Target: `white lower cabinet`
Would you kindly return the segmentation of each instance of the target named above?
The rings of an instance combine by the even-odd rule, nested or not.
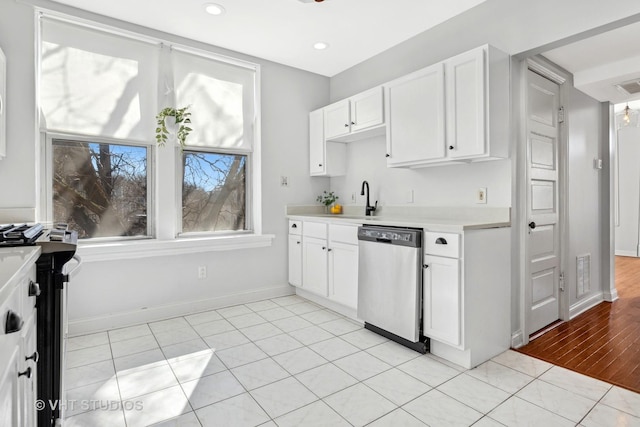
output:
[[[302,255],[303,253],[302,236],[294,235],[289,235],[288,244],[289,244],[288,259],[288,273],[289,283],[294,286],[302,286]]]
[[[36,315],[34,311],[29,320],[25,322],[23,327],[21,348],[19,353],[18,364],[18,368],[21,375],[18,383],[22,404],[20,410],[21,414],[22,426],[29,427],[35,427],[37,424],[37,417],[35,405],[37,397],[37,362],[38,358],[36,338]]]
[[[431,339],[430,349],[431,353],[467,368],[472,368],[507,350],[511,342],[511,317],[510,228],[467,230],[460,234],[428,231],[424,232],[423,305],[423,334]]]
[[[424,335],[455,346],[461,345],[461,293],[460,270],[460,260],[435,256],[425,255],[423,282],[423,300],[425,304],[423,319]]]
[[[305,236],[303,242],[303,263],[302,274],[303,278],[302,285],[303,289],[325,297],[327,296],[327,281],[328,275],[327,268],[328,264],[327,255],[327,243],[326,239]]]
[[[299,224],[297,228],[303,230],[301,236],[289,234],[289,283],[323,298],[349,308],[357,309],[358,277],[358,260],[357,225],[350,225],[304,221]],[[299,283],[297,277],[302,277]]]
[[[358,294],[358,245],[339,243],[332,243],[330,248],[329,259],[329,298],[341,304],[355,309],[357,308]]]
[[[36,381],[37,361],[36,351],[37,345],[37,336],[35,298],[30,295],[31,284],[36,275],[35,261],[40,249],[14,249],[8,248],[0,250],[0,264],[9,269],[15,268],[15,272],[8,283],[0,283],[0,426],[35,427],[37,424],[35,406],[37,395],[37,385]]]

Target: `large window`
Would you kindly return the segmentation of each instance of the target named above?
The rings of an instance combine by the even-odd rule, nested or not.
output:
[[[55,222],[67,222],[72,229],[77,230],[80,238],[86,238],[120,236],[146,236],[148,232],[147,203],[148,197],[147,168],[148,148],[139,146],[54,139],[52,143],[53,149],[53,166],[52,170],[53,192],[53,218]]]
[[[67,222],[83,239],[156,237],[161,240],[169,240],[181,236],[260,232],[259,209],[260,192],[255,179],[260,160],[255,155],[259,132],[257,114],[257,66],[184,46],[172,46],[163,41],[88,22],[78,22],[45,13],[40,18],[40,42],[38,100],[40,123],[46,158],[42,176],[46,177],[42,216],[48,221]],[[171,137],[164,148],[155,145],[156,113],[167,107],[180,108],[189,107],[193,128],[184,147],[178,147],[176,139]]]
[[[183,155],[184,161],[182,191],[182,232],[220,231],[234,231],[246,229],[246,218],[247,182],[246,178],[247,162],[247,156],[241,155],[225,154],[191,151],[185,151]]]

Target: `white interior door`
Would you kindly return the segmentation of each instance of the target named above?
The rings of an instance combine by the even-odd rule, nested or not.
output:
[[[528,69],[527,84],[527,165],[528,171],[527,194],[528,232],[526,236],[528,259],[528,284],[527,288],[530,313],[527,325],[527,335],[547,326],[560,318],[560,276],[561,272],[559,204],[559,128],[558,117],[560,88],[558,84]]]

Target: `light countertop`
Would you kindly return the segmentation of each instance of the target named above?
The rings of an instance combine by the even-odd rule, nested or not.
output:
[[[370,224],[422,228],[428,231],[453,232],[462,232],[467,230],[506,227],[510,227],[510,208],[490,208],[456,207],[452,208],[407,206],[379,207],[373,216],[364,216],[364,206],[343,206],[343,214],[325,214],[323,206],[289,205],[286,210],[287,219],[296,220],[326,222],[335,222],[353,224]]]
[[[0,296],[4,295],[7,290],[7,285],[11,286],[19,277],[23,272],[23,267],[36,261],[40,254],[41,249],[37,246],[26,246],[22,247],[0,248]]]

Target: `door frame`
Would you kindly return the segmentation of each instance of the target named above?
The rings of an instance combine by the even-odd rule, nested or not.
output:
[[[520,66],[520,99],[518,159],[516,170],[520,171],[516,180],[518,211],[521,212],[517,228],[520,253],[519,266],[520,275],[519,279],[520,305],[520,328],[512,338],[512,346],[516,347],[527,344],[529,340],[528,327],[530,323],[531,293],[529,251],[527,242],[528,224],[527,214],[528,210],[527,204],[529,173],[528,168],[529,152],[527,148],[527,95],[528,79],[527,72],[530,70],[558,84],[560,89],[560,104],[564,109],[564,123],[559,127],[558,144],[558,207],[559,211],[558,222],[560,230],[560,242],[559,255],[561,273],[566,271],[569,229],[567,220],[568,192],[568,130],[569,117],[566,105],[568,98],[568,90],[572,83],[571,75],[540,56],[536,56],[522,60]],[[569,294],[565,283],[565,292],[559,291],[559,318],[564,321],[569,319]]]

